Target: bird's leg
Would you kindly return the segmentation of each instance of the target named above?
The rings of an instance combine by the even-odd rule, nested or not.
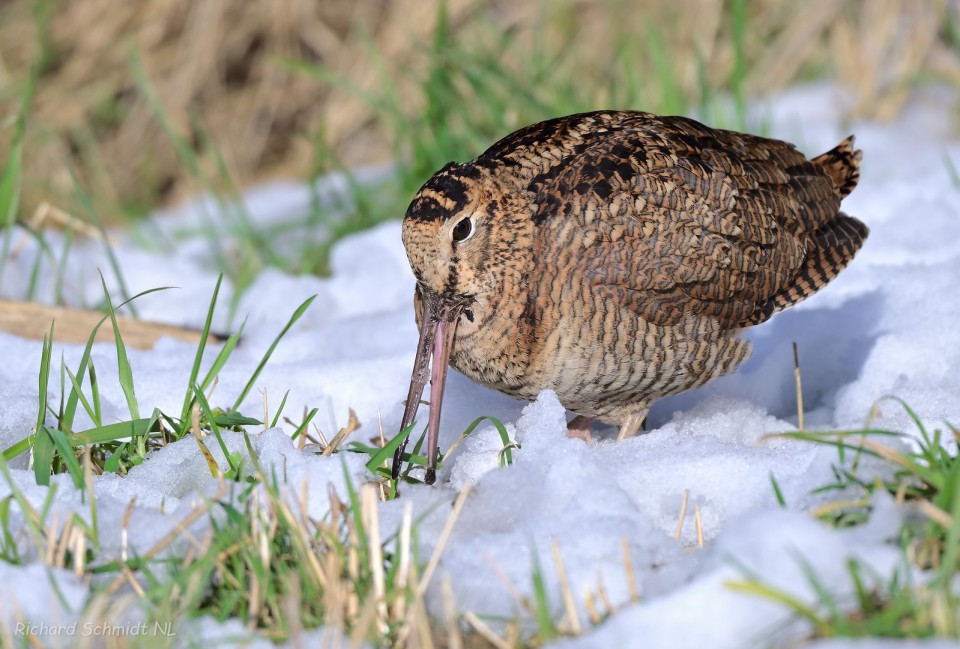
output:
[[[646,418],[648,411],[646,408],[629,416],[622,423],[617,436],[617,441],[621,441],[636,436],[641,429],[642,425]]]
[[[590,431],[592,418],[581,415],[577,415],[568,423],[567,428],[568,432],[567,437],[573,439],[580,439],[589,444],[593,441]]]

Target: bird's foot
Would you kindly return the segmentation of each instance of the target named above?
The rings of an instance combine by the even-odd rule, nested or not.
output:
[[[636,436],[640,431],[648,413],[647,408],[641,411],[629,416],[621,425],[620,429],[617,436],[617,441],[621,441]]]
[[[568,423],[567,428],[568,431],[567,436],[572,439],[580,439],[586,443],[591,444],[593,440],[590,430],[592,421],[592,418],[586,417],[582,415],[578,415]]]

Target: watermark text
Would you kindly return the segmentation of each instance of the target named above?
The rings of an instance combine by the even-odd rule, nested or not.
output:
[[[145,636],[162,636],[171,637],[176,635],[172,622],[135,623],[123,624],[87,622],[83,623],[58,624],[16,622],[14,632],[16,636],[60,637],[78,636],[83,637],[122,637]]]

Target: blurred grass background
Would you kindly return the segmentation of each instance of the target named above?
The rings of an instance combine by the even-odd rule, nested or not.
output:
[[[832,78],[854,90],[851,116],[894,118],[917,86],[934,81],[960,85],[959,3],[945,0],[650,0],[636,3],[626,0],[451,0],[441,3],[404,0],[10,0],[0,3],[0,162],[8,159],[22,96],[33,79],[25,123],[18,217],[25,221],[41,207],[79,216],[94,210],[102,222],[119,224],[201,191],[227,191],[273,177],[314,178],[330,170],[400,160],[399,190],[353,224],[358,227],[403,213],[409,195],[432,171],[451,159],[466,160],[512,129],[543,118],[597,108],[633,108],[674,114],[711,106],[716,98],[732,98],[739,111],[726,126],[741,126],[747,99],[806,80]]]

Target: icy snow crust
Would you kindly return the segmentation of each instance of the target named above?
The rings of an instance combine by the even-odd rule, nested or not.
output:
[[[399,526],[406,502],[420,518],[421,557],[430,556],[458,489],[474,485],[439,567],[451,576],[458,610],[493,616],[524,616],[518,597],[532,598],[532,570],[539,563],[558,619],[563,610],[551,545],[559,546],[581,622],[589,628],[583,597],[602,588],[618,612],[583,636],[553,642],[555,647],[748,647],[785,642],[805,633],[784,608],[734,591],[727,585],[752,573],[806,601],[815,600],[797,557],[802,555],[826,586],[841,594],[851,591],[845,563],[852,556],[886,576],[901,561],[892,539],[903,516],[888,499],[878,499],[869,525],[846,531],[832,530],[810,517],[811,490],[830,481],[835,452],[812,445],[763,436],[796,429],[792,342],[799,344],[808,427],[860,427],[878,398],[891,394],[904,398],[931,427],[960,419],[960,218],[960,193],[951,181],[943,155],[960,161],[960,144],[948,141],[950,101],[931,92],[894,125],[838,124],[839,94],[820,86],[794,90],[759,110],[772,135],[797,142],[808,155],[824,152],[852,131],[865,154],[861,184],[843,206],[871,227],[871,237],[851,267],[823,292],[746,334],[754,342],[754,356],[741,370],[702,389],[658,402],[647,421],[651,431],[633,440],[590,444],[565,438],[565,411],[549,391],[530,405],[490,392],[452,371],[447,388],[440,446],[447,449],[474,418],[489,414],[503,420],[520,446],[513,467],[497,468],[500,439],[489,425],[481,426],[444,464],[436,487],[404,486],[401,499],[380,505],[385,537]],[[344,424],[352,407],[364,425],[353,437],[365,441],[377,436],[379,411],[387,435],[398,429],[417,338],[412,309],[413,284],[396,220],[346,240],[334,250],[332,278],[296,277],[265,270],[239,302],[238,316],[248,318],[243,340],[221,376],[211,403],[230,404],[270,343],[301,300],[317,293],[316,302],[285,338],[259,381],[273,411],[288,388],[287,415],[298,417],[304,406],[321,408],[315,423],[329,436]],[[137,498],[129,528],[129,545],[143,553],[217,488],[193,439],[161,448],[124,478],[106,474],[95,481],[103,557],[119,555],[121,521],[132,498]],[[139,300],[141,317],[201,327],[216,278],[205,240],[197,238],[156,253],[119,233],[116,253],[131,293],[169,284],[182,287]],[[325,515],[328,483],[344,496],[344,466],[354,482],[367,478],[361,455],[318,456],[295,449],[288,428],[251,432],[254,449],[265,468],[286,476],[292,494],[307,482],[311,516]],[[66,600],[57,599],[38,563],[19,568],[0,563],[0,618],[63,624],[75,619],[90,589],[68,573],[54,573]],[[40,343],[0,334],[0,389],[5,397],[0,416],[0,445],[4,448],[27,435],[35,421]],[[195,349],[186,344],[164,339],[151,351],[129,350],[140,408],[179,413]],[[112,279],[100,244],[75,241],[66,272],[68,302],[85,306],[100,301],[98,267]],[[311,199],[302,186],[277,184],[250,192],[249,208],[256,223],[275,224],[300,217]],[[107,421],[128,418],[112,345],[93,348]],[[0,295],[11,299],[25,295],[38,246],[27,234],[17,232]],[[172,236],[201,222],[199,202],[154,220],[155,236]],[[89,510],[66,476],[56,476],[56,510],[89,516]],[[234,637],[242,628],[203,620],[180,629],[183,640]],[[875,425],[913,432],[914,428],[897,403],[882,402]],[[21,460],[12,472],[17,486],[37,508],[46,495]],[[631,605],[623,551],[626,540],[641,601]],[[53,356],[76,368],[82,347],[56,344]],[[53,266],[45,261],[39,281],[42,299],[52,296]],[[818,647],[888,648],[886,641],[830,642]],[[254,391],[240,410],[252,416],[262,415],[262,394]],[[443,616],[436,578],[427,600],[436,616]],[[228,300],[222,299],[215,328],[227,329]],[[674,539],[685,490],[689,495],[681,537]],[[241,435],[227,434],[229,449],[247,454]],[[702,519],[703,549],[696,549],[695,510]],[[774,476],[788,505],[778,506],[769,476]],[[200,535],[209,523],[201,518],[192,531]],[[335,180],[320,189],[335,194]],[[49,249],[61,250],[53,233]],[[11,490],[0,482],[0,499]]]

